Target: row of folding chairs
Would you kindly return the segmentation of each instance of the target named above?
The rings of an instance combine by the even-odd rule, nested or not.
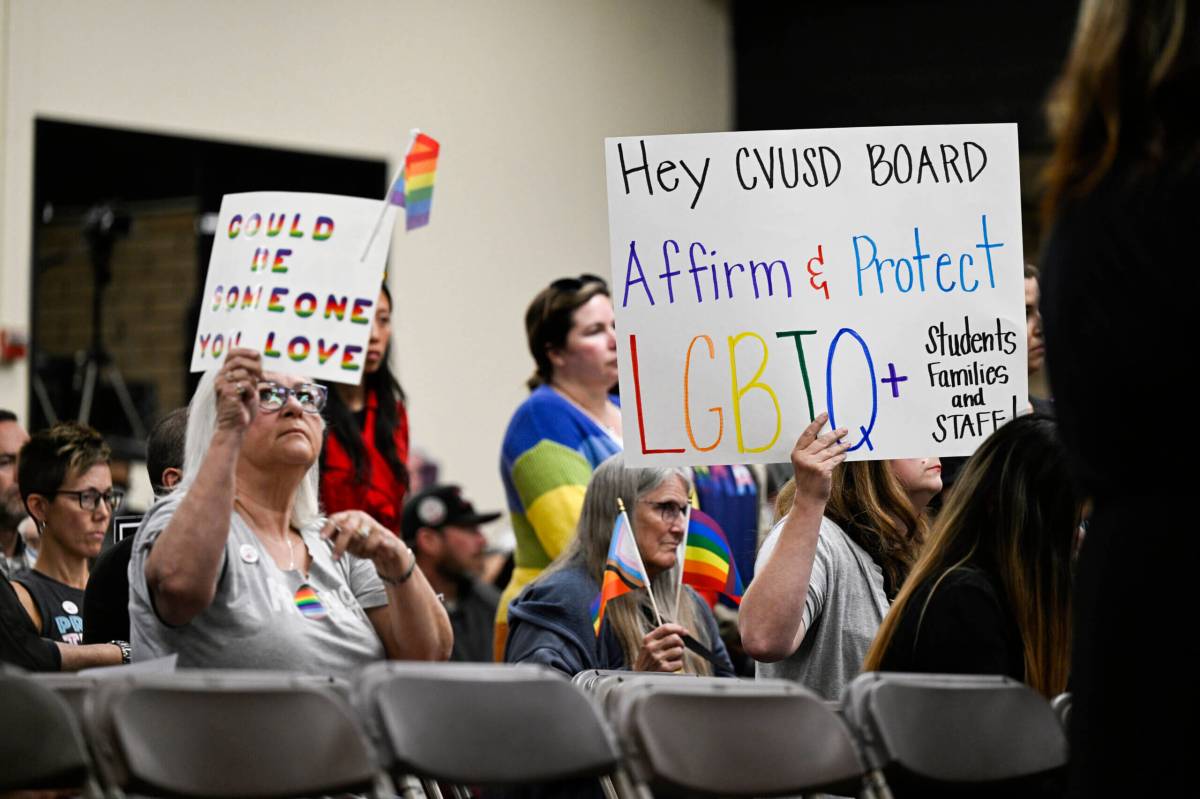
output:
[[[185,671],[106,677],[0,673],[0,792],[37,789],[77,789],[86,796],[285,797],[348,794],[417,797],[466,796],[484,786],[514,795],[535,784],[541,796],[598,796],[638,799],[661,796],[789,796],[822,792],[869,797],[951,795],[1031,796],[1054,793],[1066,760],[1066,741],[1053,709],[1024,685],[1002,677],[865,674],[849,686],[842,707],[834,707],[795,683],[590,671],[569,681],[553,670],[532,666],[385,663],[373,665],[347,680],[268,672]]]
[[[861,675],[847,688],[841,704],[826,702],[794,682],[767,680],[744,682],[674,675],[637,676],[628,672],[592,671],[577,675],[574,682],[588,692],[618,735],[625,770],[616,776],[622,793],[685,796],[788,796],[825,792],[882,799],[894,796],[1061,796],[1067,756],[1066,738],[1060,721],[1070,697],[1060,697],[1053,707],[1022,683],[1000,676],[928,675],[873,673]]]

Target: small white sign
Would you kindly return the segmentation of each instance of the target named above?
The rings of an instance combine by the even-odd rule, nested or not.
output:
[[[365,354],[381,286],[396,210],[388,205],[384,221],[365,259],[360,260],[384,201],[325,194],[260,192],[225,195],[217,221],[214,245],[208,269],[202,311],[192,353],[191,371],[204,371],[220,365],[231,346],[247,347],[262,352],[264,369],[356,385],[362,378]]]

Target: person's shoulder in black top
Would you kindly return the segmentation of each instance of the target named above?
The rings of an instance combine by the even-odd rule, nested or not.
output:
[[[911,672],[981,674],[1003,674],[1018,680],[1024,680],[1024,657],[1020,632],[998,584],[987,572],[975,566],[963,565],[946,572],[940,581],[928,580],[914,591],[899,620],[890,645],[883,656],[880,670]]]
[[[58,671],[61,666],[61,653],[53,642],[40,637],[7,578],[0,574],[0,662],[11,664],[33,671]]]
[[[107,643],[115,640],[128,641],[130,637],[128,568],[132,550],[133,536],[128,536],[101,554],[91,572],[85,591],[83,603],[84,644]]]

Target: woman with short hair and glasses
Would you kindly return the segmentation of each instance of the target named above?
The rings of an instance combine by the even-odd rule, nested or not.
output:
[[[577,278],[558,278],[536,295],[524,315],[527,343],[537,369],[527,383],[532,394],[513,413],[502,444],[500,468],[516,542],[514,571],[499,603],[494,645],[497,660],[502,659],[507,631],[508,604],[564,550],[574,534],[589,477],[604,459],[622,450],[619,398],[612,392],[618,381],[615,321],[607,283],[596,275],[584,274]]]
[[[151,509],[136,534],[131,561],[131,640],[135,660],[177,654],[179,667],[281,669],[323,674],[341,673],[381,658],[445,660],[453,642],[448,616],[403,543],[362,510],[343,510],[324,518],[318,514],[317,489],[326,389],[304,378],[263,371],[259,352],[234,348],[221,368],[204,375],[190,404],[182,481],[174,493]]]
[[[680,588],[679,548],[686,535],[686,514],[693,483],[686,468],[627,468],[621,453],[600,463],[588,485],[576,534],[563,552],[512,604],[509,613],[510,634],[505,655],[507,662],[544,664],[570,675],[593,668],[689,673],[733,677],[734,669],[707,603],[689,587]],[[646,590],[638,588],[607,603],[600,630],[595,630],[593,604],[599,594],[618,510],[618,500],[623,501],[661,622]],[[709,660],[684,645],[686,635],[712,653]]]
[[[21,497],[41,536],[41,545],[35,567],[14,577],[14,588],[25,610],[42,637],[69,644],[83,643],[83,596],[89,576],[89,560],[99,554],[112,514],[122,500],[123,492],[114,488],[109,464],[110,450],[99,433],[86,425],[70,421],[36,433],[23,446],[18,457],[18,483]]]

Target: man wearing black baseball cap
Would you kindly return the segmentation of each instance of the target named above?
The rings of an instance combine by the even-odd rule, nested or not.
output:
[[[416,563],[435,591],[442,595],[454,631],[454,644],[451,660],[486,662],[493,660],[493,630],[499,592],[479,579],[486,541],[479,527],[500,517],[500,512],[478,513],[462,495],[459,486],[435,485],[413,496],[404,507],[401,523],[403,538],[415,553]]]

